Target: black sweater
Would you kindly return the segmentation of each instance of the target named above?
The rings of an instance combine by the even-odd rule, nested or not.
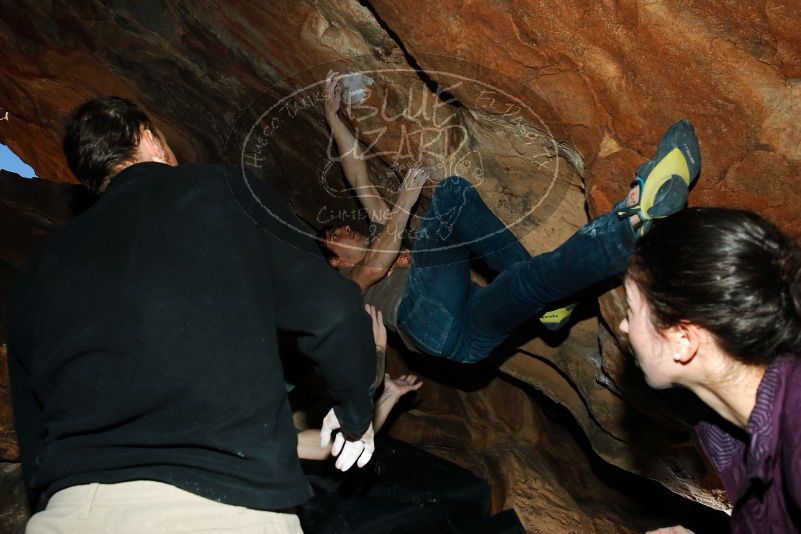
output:
[[[311,491],[300,469],[277,345],[277,330],[296,333],[300,351],[316,361],[334,399],[339,402],[343,429],[359,435],[371,421],[372,406],[368,391],[374,373],[375,350],[368,316],[362,310],[359,290],[325,263],[312,240],[295,231],[301,224],[261,180],[243,180],[237,169],[218,166],[145,163],[131,166],[114,178],[101,200],[54,235],[18,279],[10,310],[9,363],[13,400],[25,479],[39,510],[58,489],[91,482],[110,483],[143,479],[161,481],[213,500],[254,509],[282,509],[302,503]]]

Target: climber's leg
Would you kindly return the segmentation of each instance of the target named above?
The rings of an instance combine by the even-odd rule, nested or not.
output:
[[[420,349],[439,356],[447,347],[449,339],[456,339],[468,299],[478,286],[470,282],[470,257],[480,257],[492,270],[503,271],[518,262],[527,260],[531,257],[514,236],[483,202],[471,184],[456,176],[445,179],[438,187],[423,222],[417,231],[409,280],[398,313],[399,325],[403,331]]]
[[[462,362],[475,362],[488,356],[492,349],[502,342],[512,330],[528,319],[537,315],[549,304],[563,300],[603,280],[623,272],[634,247],[635,231],[629,220],[619,218],[614,210],[590,222],[554,251],[533,257],[524,262],[519,262],[503,272],[491,283],[472,292],[462,320],[461,338],[455,342],[450,357]]]

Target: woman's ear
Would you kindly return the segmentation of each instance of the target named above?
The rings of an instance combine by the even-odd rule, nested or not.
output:
[[[703,337],[705,333],[702,327],[690,322],[682,322],[669,329],[668,335],[673,353],[673,360],[684,365],[690,363],[697,354]]]

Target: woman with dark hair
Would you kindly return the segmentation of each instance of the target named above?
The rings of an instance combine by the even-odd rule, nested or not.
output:
[[[718,472],[733,505],[731,522],[732,532],[798,532],[801,528],[801,357],[801,254],[798,245],[769,222],[752,213],[729,209],[693,208],[659,222],[637,244],[625,278],[627,315],[620,325],[629,338],[637,362],[650,386],[659,389],[682,385],[692,391],[726,421],[718,423],[702,422],[696,428],[702,448]]]

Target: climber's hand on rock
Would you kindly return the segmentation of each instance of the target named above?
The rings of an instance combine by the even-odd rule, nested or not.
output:
[[[430,173],[425,167],[412,167],[407,172],[402,184],[402,191],[413,191],[421,189],[430,178]]]
[[[324,89],[325,107],[325,113],[327,120],[335,116],[339,110],[341,102],[342,90],[341,84],[339,83],[343,76],[334,71],[329,71],[327,75]]]
[[[410,210],[417,201],[422,191],[423,186],[429,178],[429,174],[427,170],[415,167],[408,170],[402,182],[395,205],[406,211]]]

